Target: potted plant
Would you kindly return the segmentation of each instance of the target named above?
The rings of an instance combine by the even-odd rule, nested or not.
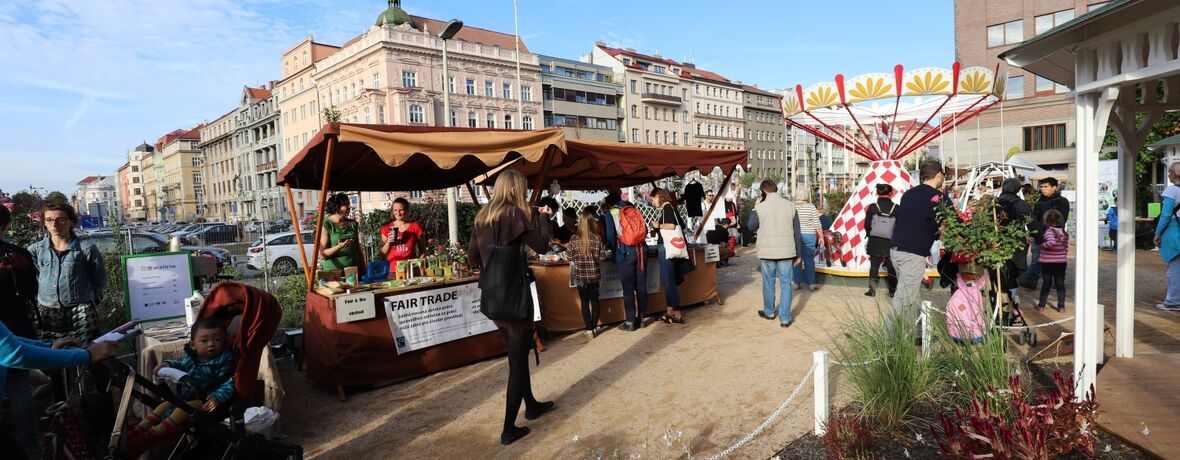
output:
[[[960,272],[982,274],[984,269],[997,269],[1005,264],[1015,252],[1021,249],[1029,236],[1025,225],[1000,225],[1005,218],[992,196],[986,195],[971,204],[967,210],[960,212],[947,202],[939,205],[936,214],[941,223],[941,245],[952,253],[951,261],[960,265]]]

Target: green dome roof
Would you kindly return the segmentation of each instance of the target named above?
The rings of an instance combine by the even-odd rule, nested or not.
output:
[[[380,26],[387,24],[391,26],[395,26],[403,24],[408,24],[413,25],[412,19],[405,11],[400,8],[400,0],[389,0],[389,7],[377,17],[375,25]]]

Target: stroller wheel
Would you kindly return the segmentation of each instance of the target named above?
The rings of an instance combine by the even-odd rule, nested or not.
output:
[[[1025,342],[1029,345],[1035,347],[1037,344],[1037,334],[1030,330],[1024,333],[1025,337]]]
[[[1023,345],[1025,344],[1025,333],[1020,333],[1018,334],[1017,334],[1015,339],[1018,344]]]

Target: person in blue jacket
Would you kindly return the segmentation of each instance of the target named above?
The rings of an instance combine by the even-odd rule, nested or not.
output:
[[[1180,311],[1180,214],[1180,162],[1172,162],[1168,169],[1168,176],[1170,184],[1161,194],[1162,200],[1162,207],[1155,233],[1154,242],[1159,249],[1160,258],[1167,264],[1167,293],[1163,302],[1156,305],[1159,309],[1175,311]]]
[[[647,245],[629,246],[621,244],[619,240],[620,232],[617,223],[621,209],[633,205],[622,199],[619,189],[612,189],[604,200],[603,226],[605,230],[607,247],[614,251],[614,260],[618,266],[620,281],[623,291],[623,298],[626,321],[617,328],[626,331],[634,331],[643,327],[643,323],[647,311],[648,299],[644,259]]]
[[[0,388],[5,384],[8,369],[56,369],[98,362],[116,355],[117,347],[114,342],[101,342],[91,345],[88,349],[74,348],[83,345],[75,339],[65,338],[52,343],[24,338],[15,335],[0,321]],[[26,459],[26,453],[8,430],[0,430],[0,452],[4,452],[4,458]]]

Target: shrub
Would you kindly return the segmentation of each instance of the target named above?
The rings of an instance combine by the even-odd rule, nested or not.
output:
[[[1055,371],[1053,378],[1056,387],[1046,392],[1038,390],[1031,400],[1021,388],[1020,377],[1009,378],[1006,394],[992,389],[985,393],[972,392],[971,400],[950,415],[940,414],[940,424],[929,429],[938,441],[941,454],[948,458],[982,458],[1047,460],[1075,452],[1093,458],[1095,438],[1091,430],[1095,427],[1098,404],[1093,386],[1089,389],[1086,400],[1077,400],[1076,390],[1072,376],[1067,378]],[[999,411],[999,407],[1007,407],[1008,411]]]
[[[279,327],[286,328],[297,328],[302,327],[308,289],[305,276],[298,275],[288,276],[277,282],[277,287],[270,291],[274,296],[282,308],[282,319]]]
[[[125,305],[126,293],[123,277],[123,269],[119,253],[104,253],[102,254],[107,283],[96,306],[98,314],[99,330],[105,332],[123,324],[130,319]]]
[[[953,405],[959,405],[968,402],[972,393],[984,393],[991,388],[1000,388],[1006,385],[1011,376],[1019,374],[1020,368],[1019,361],[1008,354],[1007,342],[1003,332],[999,327],[992,327],[992,308],[986,302],[981,306],[984,320],[987,326],[983,343],[979,344],[955,343],[949,332],[945,314],[941,312],[932,312],[932,333],[934,340],[931,360],[939,382],[945,385],[939,393],[942,399]]]
[[[839,191],[834,191],[822,194],[827,207],[825,214],[835,219],[843,209],[848,200],[851,196],[851,192]]]
[[[931,399],[931,393],[936,383],[934,370],[929,360],[920,359],[915,323],[917,316],[913,311],[903,313],[894,319],[892,326],[888,327],[879,306],[875,321],[871,319],[872,315],[857,310],[850,313],[842,326],[843,338],[833,341],[834,350],[838,360],[863,364],[846,366],[846,372],[862,404],[860,417],[872,419],[885,432],[897,430],[904,424],[910,411],[919,402]]]
[[[870,429],[860,422],[857,418],[844,414],[837,414],[828,421],[826,431],[822,439],[823,443],[827,450],[829,460],[842,460],[848,458],[859,458],[863,456],[867,447],[873,441],[873,435]]]

